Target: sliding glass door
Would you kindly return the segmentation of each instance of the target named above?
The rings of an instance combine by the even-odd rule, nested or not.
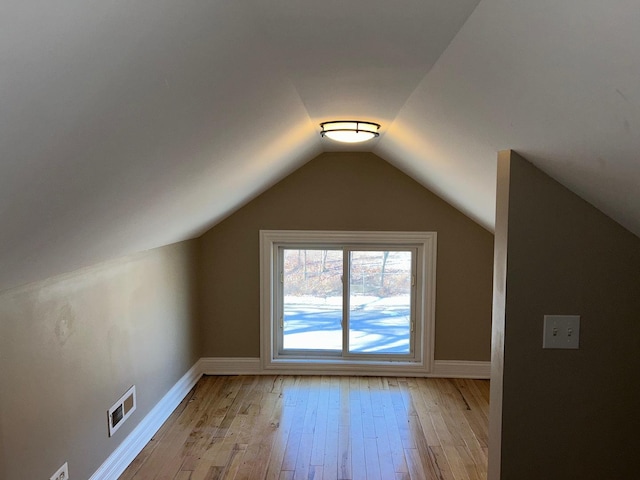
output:
[[[278,300],[280,313],[279,327],[275,333],[278,337],[279,354],[305,358],[320,357],[407,357],[412,354],[414,342],[415,306],[416,249],[383,246],[357,247],[332,245],[331,247],[309,247],[281,246],[278,250],[281,288]]]
[[[349,267],[348,326],[347,335],[348,353],[391,354],[409,354],[411,347],[411,324],[412,320],[411,303],[411,289],[413,270],[413,256],[411,251],[370,250],[366,251],[353,250],[348,252]]]
[[[315,249],[298,249],[282,248],[281,252],[282,258],[282,321],[281,330],[283,351],[341,352],[343,343],[342,325],[343,321],[343,290],[342,286],[343,270],[343,250]]]

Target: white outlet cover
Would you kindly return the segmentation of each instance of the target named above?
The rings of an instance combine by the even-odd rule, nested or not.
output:
[[[66,461],[58,470],[54,475],[50,477],[50,480],[67,480],[69,479],[68,468],[68,464]]]
[[[579,349],[580,319],[580,315],[544,315],[544,321],[543,344],[543,349]]]

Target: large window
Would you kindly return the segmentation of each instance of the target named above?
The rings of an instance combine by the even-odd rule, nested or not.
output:
[[[433,354],[433,320],[435,281],[435,233],[261,231],[262,280],[262,358],[264,368],[304,367],[311,369],[331,365],[370,368],[374,363],[377,367],[429,371]]]

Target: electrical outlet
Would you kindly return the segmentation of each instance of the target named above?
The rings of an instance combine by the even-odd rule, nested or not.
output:
[[[69,480],[68,468],[68,464],[66,461],[58,470],[57,472],[50,477],[50,480]]]

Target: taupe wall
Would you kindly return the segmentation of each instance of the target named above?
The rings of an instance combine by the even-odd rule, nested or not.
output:
[[[640,450],[640,417],[637,412],[640,399],[640,239],[626,230],[516,154],[507,154],[500,161],[499,170],[508,173],[502,181],[509,181],[507,218],[499,218],[497,222],[508,226],[502,410],[502,445],[501,480],[638,479],[637,455]],[[542,350],[543,318],[545,314],[581,314],[580,350]],[[506,246],[496,244],[497,250]],[[496,243],[504,240],[496,236]]]
[[[493,238],[491,234],[407,176],[372,153],[325,153],[308,163],[212,229],[200,238],[203,355],[214,357],[259,357],[260,310],[259,265],[259,231],[263,229],[421,231],[438,231],[437,293],[436,302],[436,359],[489,361],[490,355],[490,333],[492,288]]]
[[[184,242],[91,267],[74,273],[4,292],[0,297],[0,444],[0,477],[4,479],[48,479],[64,461],[69,461],[70,477],[79,480],[89,478],[115,448],[200,356],[195,344],[194,285],[194,242]],[[137,387],[138,409],[111,439],[107,437],[107,410],[133,383]]]

